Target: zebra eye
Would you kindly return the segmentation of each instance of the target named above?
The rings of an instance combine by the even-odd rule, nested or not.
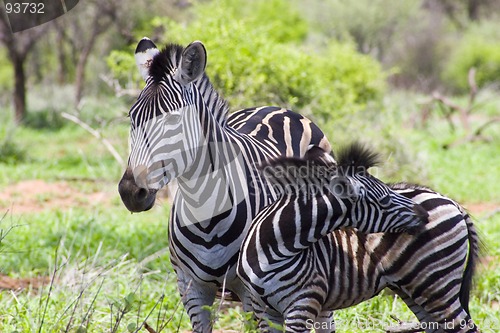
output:
[[[379,202],[382,206],[386,206],[390,205],[390,204],[392,200],[390,195],[388,195],[390,194],[386,195],[379,200]]]

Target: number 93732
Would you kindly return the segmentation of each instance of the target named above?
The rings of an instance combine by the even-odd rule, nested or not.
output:
[[[9,14],[44,14],[44,11],[45,7],[44,3],[30,2],[20,2],[12,3],[7,2],[5,5],[6,13]]]

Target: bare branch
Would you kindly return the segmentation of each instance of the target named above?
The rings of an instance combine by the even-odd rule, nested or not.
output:
[[[491,125],[496,123],[499,122],[500,122],[500,117],[494,117],[494,118],[489,120],[485,123],[481,125],[481,126],[477,128],[474,134],[476,136],[480,136],[485,129]]]
[[[101,141],[106,148],[112,155],[119,164],[123,166],[124,164],[124,160],[108,140],[101,135],[100,132],[94,129],[89,125],[77,117],[73,115],[69,114],[63,111],[61,114],[62,117],[71,121],[77,124]]]
[[[131,89],[123,88],[117,79],[112,78],[112,76],[102,74],[99,76],[102,81],[112,89],[117,97],[127,96],[131,96],[136,97],[140,94],[141,90],[140,89],[136,89],[130,88]]]
[[[151,326],[146,323],[144,323],[144,327],[148,332],[153,333],[157,333]]]

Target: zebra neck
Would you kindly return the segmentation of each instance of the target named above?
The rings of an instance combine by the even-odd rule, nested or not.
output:
[[[229,213],[234,210],[239,203],[245,200],[249,197],[245,166],[242,155],[237,144],[227,141],[219,141],[215,142],[208,142],[199,153],[197,159],[194,164],[197,168],[178,178],[179,190],[178,197],[183,199],[175,202],[183,207],[177,207],[178,212],[182,213],[181,219],[188,221],[209,222],[213,217]]]
[[[221,126],[225,126],[227,121],[229,110],[228,102],[223,98],[220,95],[215,89],[206,74],[195,83],[197,89],[200,94],[201,100],[205,107],[208,112],[210,112],[216,122]]]

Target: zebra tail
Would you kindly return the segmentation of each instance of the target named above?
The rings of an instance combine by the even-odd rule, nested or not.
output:
[[[470,293],[472,287],[473,277],[476,270],[477,263],[479,259],[479,255],[481,251],[482,243],[480,239],[471,217],[466,213],[464,211],[464,219],[465,219],[468,231],[469,251],[466,266],[464,272],[461,286],[460,291],[460,302],[462,306],[470,317],[469,307],[469,303]]]

